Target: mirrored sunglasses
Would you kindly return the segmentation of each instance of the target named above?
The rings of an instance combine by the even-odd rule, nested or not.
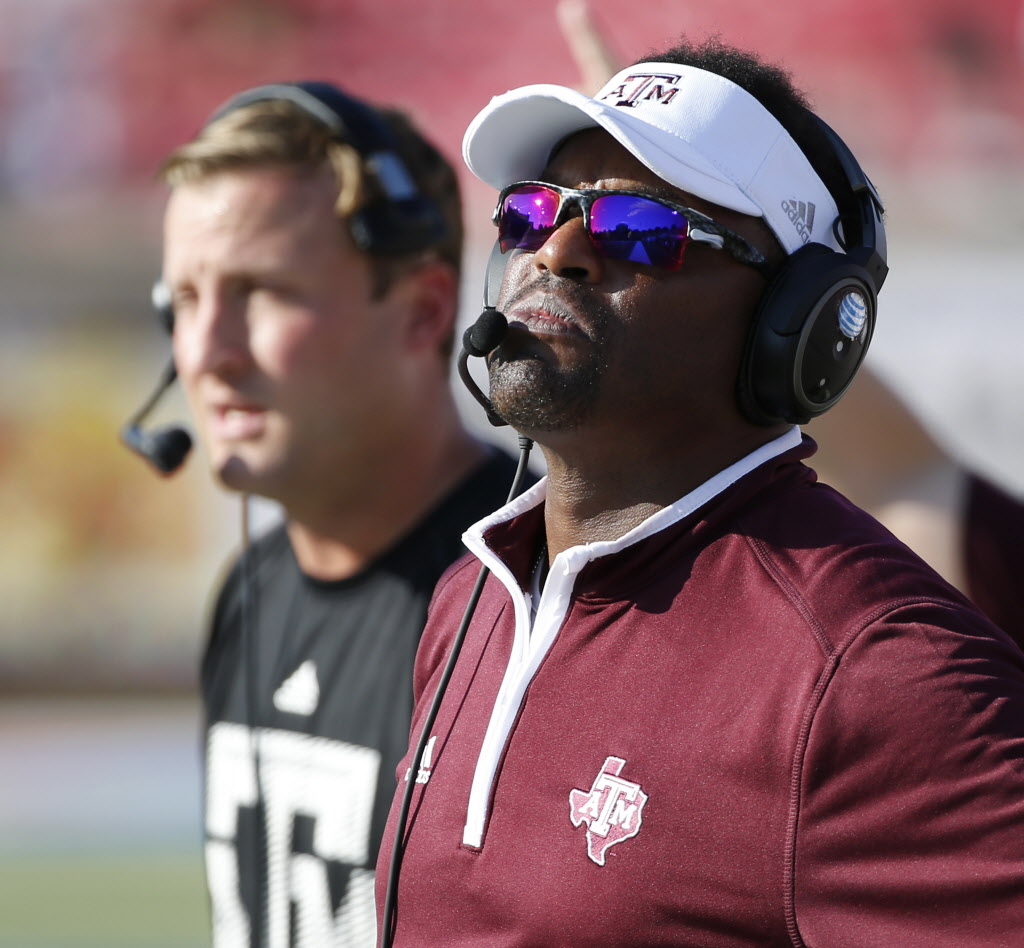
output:
[[[727,250],[738,260],[767,274],[770,268],[763,254],[743,238],[696,210],[631,190],[573,189],[540,182],[527,182],[511,184],[501,192],[494,216],[499,232],[498,240],[503,253],[513,249],[536,251],[568,218],[573,207],[580,208],[585,229],[598,252],[605,257],[649,265],[671,271],[680,269],[688,242],[696,241]]]

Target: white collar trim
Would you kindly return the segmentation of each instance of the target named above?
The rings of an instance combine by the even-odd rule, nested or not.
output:
[[[800,427],[794,425],[781,436],[763,445],[723,470],[672,504],[658,511],[615,540],[590,542],[565,550],[557,557],[575,565],[574,572],[596,558],[614,553],[657,533],[677,522],[708,502],[744,476],[768,461],[798,446],[802,438]],[[546,477],[497,511],[473,525],[462,535],[465,545],[479,556],[487,549],[484,534],[492,527],[508,521],[537,506],[545,499],[547,491]]]

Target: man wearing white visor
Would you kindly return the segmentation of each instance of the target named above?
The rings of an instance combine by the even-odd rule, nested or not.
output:
[[[509,327],[485,342],[493,411],[542,448],[549,476],[464,535],[471,552],[440,582],[416,662],[416,713],[380,860],[377,886],[382,946],[588,946],[997,948],[1024,942],[1024,654],[968,602],[874,520],[817,479],[805,462],[815,448],[798,426],[830,408],[852,381],[871,337],[886,256],[879,198],[843,142],[811,112],[784,72],[718,42],[679,46],[622,71],[592,98],[558,86],[535,84],[497,97],[473,120],[463,149],[471,170],[497,190],[499,308]],[[471,590],[481,565],[489,569],[473,611]]]

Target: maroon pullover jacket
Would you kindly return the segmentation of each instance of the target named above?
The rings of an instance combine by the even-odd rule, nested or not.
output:
[[[395,947],[690,946],[694,948],[1019,948],[1024,945],[1024,656],[1016,645],[877,522],[816,479],[800,460],[814,450],[793,431],[722,474],[618,541],[575,548],[555,557],[539,602],[530,594],[531,570],[543,531],[543,483],[466,534],[469,546],[492,568],[418,775],[398,891]],[[414,744],[480,565],[468,556],[441,579],[416,662]],[[390,863],[397,797],[378,865]],[[401,794],[409,757],[398,769]],[[380,906],[386,872],[377,881]]]

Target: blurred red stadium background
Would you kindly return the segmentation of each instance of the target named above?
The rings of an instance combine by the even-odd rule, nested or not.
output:
[[[56,146],[48,155],[40,148],[34,173],[45,177],[48,156],[54,169],[80,161],[79,175],[103,152],[103,176],[114,185],[147,180],[165,151],[191,134],[216,104],[240,88],[266,81],[317,76],[341,83],[359,95],[409,108],[454,156],[468,121],[489,96],[533,80],[579,84],[579,75],[557,25],[554,3],[454,0],[426,3],[401,0],[66,0],[9,4],[0,49],[0,123],[8,149],[19,130]],[[917,144],[944,112],[965,104],[1020,119],[1023,114],[1020,0],[986,0],[968,5],[954,0],[830,0],[815,4],[745,0],[632,4],[590,0],[594,18],[624,64],[686,32],[693,37],[714,33],[791,68],[816,103],[864,147],[899,167],[917,158]]]
[[[218,104],[243,87],[303,77],[333,80],[358,95],[407,108],[457,165],[465,183],[469,239],[466,313],[476,306],[492,194],[463,169],[459,155],[463,129],[489,97],[526,82],[582,83],[550,0],[32,0],[7,0],[0,35],[0,503],[6,537],[0,553],[0,682],[10,689],[191,686],[210,582],[237,538],[235,509],[210,487],[199,460],[175,480],[161,483],[116,444],[114,431],[150,386],[168,350],[146,306],[149,284],[159,271],[159,220],[164,194],[153,173],[168,150],[190,136]],[[635,3],[590,0],[590,12],[617,58],[625,64],[682,36],[717,34],[790,69],[816,106],[852,145],[889,202],[892,254],[904,253],[899,241],[1018,242],[1023,215],[1024,114],[1021,0],[901,0],[776,0]]]

